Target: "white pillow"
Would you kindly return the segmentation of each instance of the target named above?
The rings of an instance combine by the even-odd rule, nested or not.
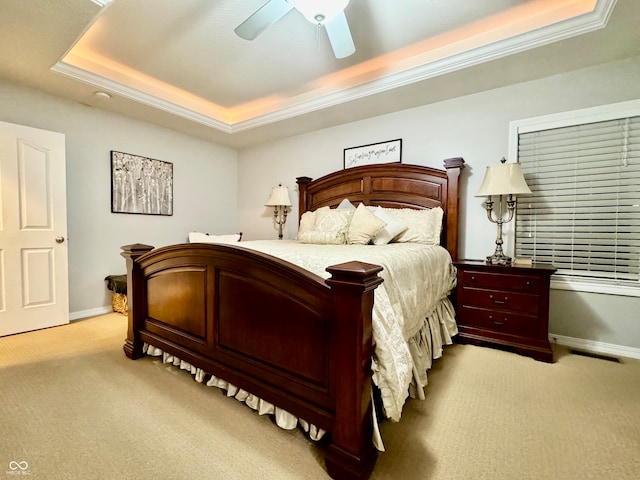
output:
[[[335,244],[345,244],[347,239],[347,234],[349,223],[353,214],[353,210],[337,209],[319,209],[316,213],[316,219],[314,231],[327,233],[335,236]]]
[[[330,208],[327,206],[314,211],[308,211],[304,213],[301,217],[299,226],[298,231],[297,239],[300,240],[300,236],[306,232],[313,231],[315,228],[316,219],[316,215],[317,211],[322,210],[327,210]]]
[[[433,245],[439,245],[442,228],[443,210],[439,207],[419,210],[409,209],[384,209],[384,211],[408,226],[406,230],[392,240],[395,242],[402,243],[419,243]]]
[[[386,223],[368,210],[364,204],[360,203],[353,213],[348,229],[347,238],[347,243],[350,244],[364,245],[368,244],[377,233],[386,226]]]
[[[350,199],[344,198],[336,208],[339,209],[351,210],[355,210],[357,208],[348,200]]]
[[[188,238],[190,243],[230,243],[239,242],[241,238],[241,234],[212,235],[206,233],[196,232],[189,232]]]
[[[385,222],[385,226],[373,237],[373,245],[384,245],[389,243],[400,234],[407,230],[408,226],[404,223],[396,219],[391,215],[385,212],[385,211],[382,207],[378,206],[373,212],[375,216]]]

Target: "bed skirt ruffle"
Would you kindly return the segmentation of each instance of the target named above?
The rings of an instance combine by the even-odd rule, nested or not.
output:
[[[443,355],[444,346],[453,343],[452,337],[458,333],[457,325],[455,319],[455,310],[449,298],[446,297],[437,302],[432,313],[425,320],[419,331],[412,337],[408,339],[406,343],[411,359],[412,378],[404,397],[400,399],[386,386],[381,384],[377,381],[376,362],[373,362],[373,381],[380,390],[382,405],[384,412],[384,417],[393,421],[400,421],[402,409],[408,397],[420,399],[425,399],[424,390],[428,383],[427,378],[427,373],[431,368],[434,361]],[[402,404],[396,403],[402,399]]]
[[[431,367],[434,360],[441,357],[443,353],[443,346],[453,344],[452,338],[457,332],[457,328],[453,306],[448,298],[444,298],[437,305],[431,316],[425,320],[423,328],[408,342],[413,362],[414,379],[410,386],[409,394],[412,398],[425,399],[424,390],[427,384],[427,372]],[[226,395],[244,403],[260,415],[272,415],[280,428],[291,430],[299,426],[313,441],[318,441],[325,435],[326,431],[238,387],[187,362],[167,353],[152,345],[144,343],[143,352],[148,355],[155,357],[162,357],[162,362],[187,371],[199,382],[211,387],[216,387],[226,391]],[[373,441],[374,446],[380,451],[385,451],[375,409],[373,409],[373,424],[374,428]],[[384,405],[384,392],[381,392],[383,397]]]
[[[451,345],[453,341],[452,337],[458,333],[457,325],[455,319],[455,309],[448,297],[441,300],[436,306],[433,313],[429,316],[423,327],[408,343],[413,362],[413,380],[409,388],[409,394],[412,398],[425,399],[424,390],[428,383],[427,373],[431,368],[434,360],[442,357],[445,345]]]
[[[214,375],[209,374],[203,370],[194,366],[187,362],[165,352],[158,348],[144,342],[143,348],[143,352],[151,356],[158,357],[162,357],[162,363],[171,364],[190,373],[196,381],[210,387],[216,387],[226,391],[227,397],[232,397],[239,401],[244,403],[253,410],[257,411],[259,415],[273,415],[276,423],[281,428],[288,430],[294,429],[299,425],[308,435],[311,439],[316,441],[321,439],[325,435],[325,431],[310,423],[293,415],[286,411]]]

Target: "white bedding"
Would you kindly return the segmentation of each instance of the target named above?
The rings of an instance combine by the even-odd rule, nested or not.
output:
[[[239,246],[259,251],[283,259],[308,270],[323,278],[328,278],[327,266],[354,260],[380,265],[384,268],[380,275],[385,281],[374,292],[373,331],[375,346],[373,362],[373,381],[381,391],[385,416],[396,421],[400,419],[402,408],[410,392],[419,397],[423,396],[422,390],[426,383],[426,371],[431,365],[431,360],[440,356],[442,344],[451,342],[451,336],[457,333],[452,307],[447,297],[455,283],[455,272],[449,253],[443,247],[413,243],[393,243],[386,245],[324,245],[304,244],[296,241],[276,240],[242,242]]]

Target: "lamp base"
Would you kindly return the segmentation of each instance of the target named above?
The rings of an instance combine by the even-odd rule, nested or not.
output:
[[[487,264],[496,265],[511,265],[512,263],[512,258],[503,254],[499,253],[494,253],[493,255],[489,256],[486,257],[486,262]]]

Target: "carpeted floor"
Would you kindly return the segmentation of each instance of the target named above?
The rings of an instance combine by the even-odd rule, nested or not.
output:
[[[0,338],[0,477],[55,480],[104,479],[284,479],[327,479],[321,447],[307,439],[303,432],[279,430],[268,416],[261,417],[237,401],[226,398],[220,390],[199,384],[187,373],[148,357],[134,362],[125,357],[121,347],[126,333],[126,316],[109,314],[46,330]],[[638,480],[640,470],[640,361],[623,359],[619,363],[572,354],[557,348],[555,364],[547,364],[499,350],[462,345],[448,347],[429,375],[426,401],[408,401],[400,423],[384,422],[381,427],[387,451],[381,454],[371,479],[476,480],[567,479]]]

